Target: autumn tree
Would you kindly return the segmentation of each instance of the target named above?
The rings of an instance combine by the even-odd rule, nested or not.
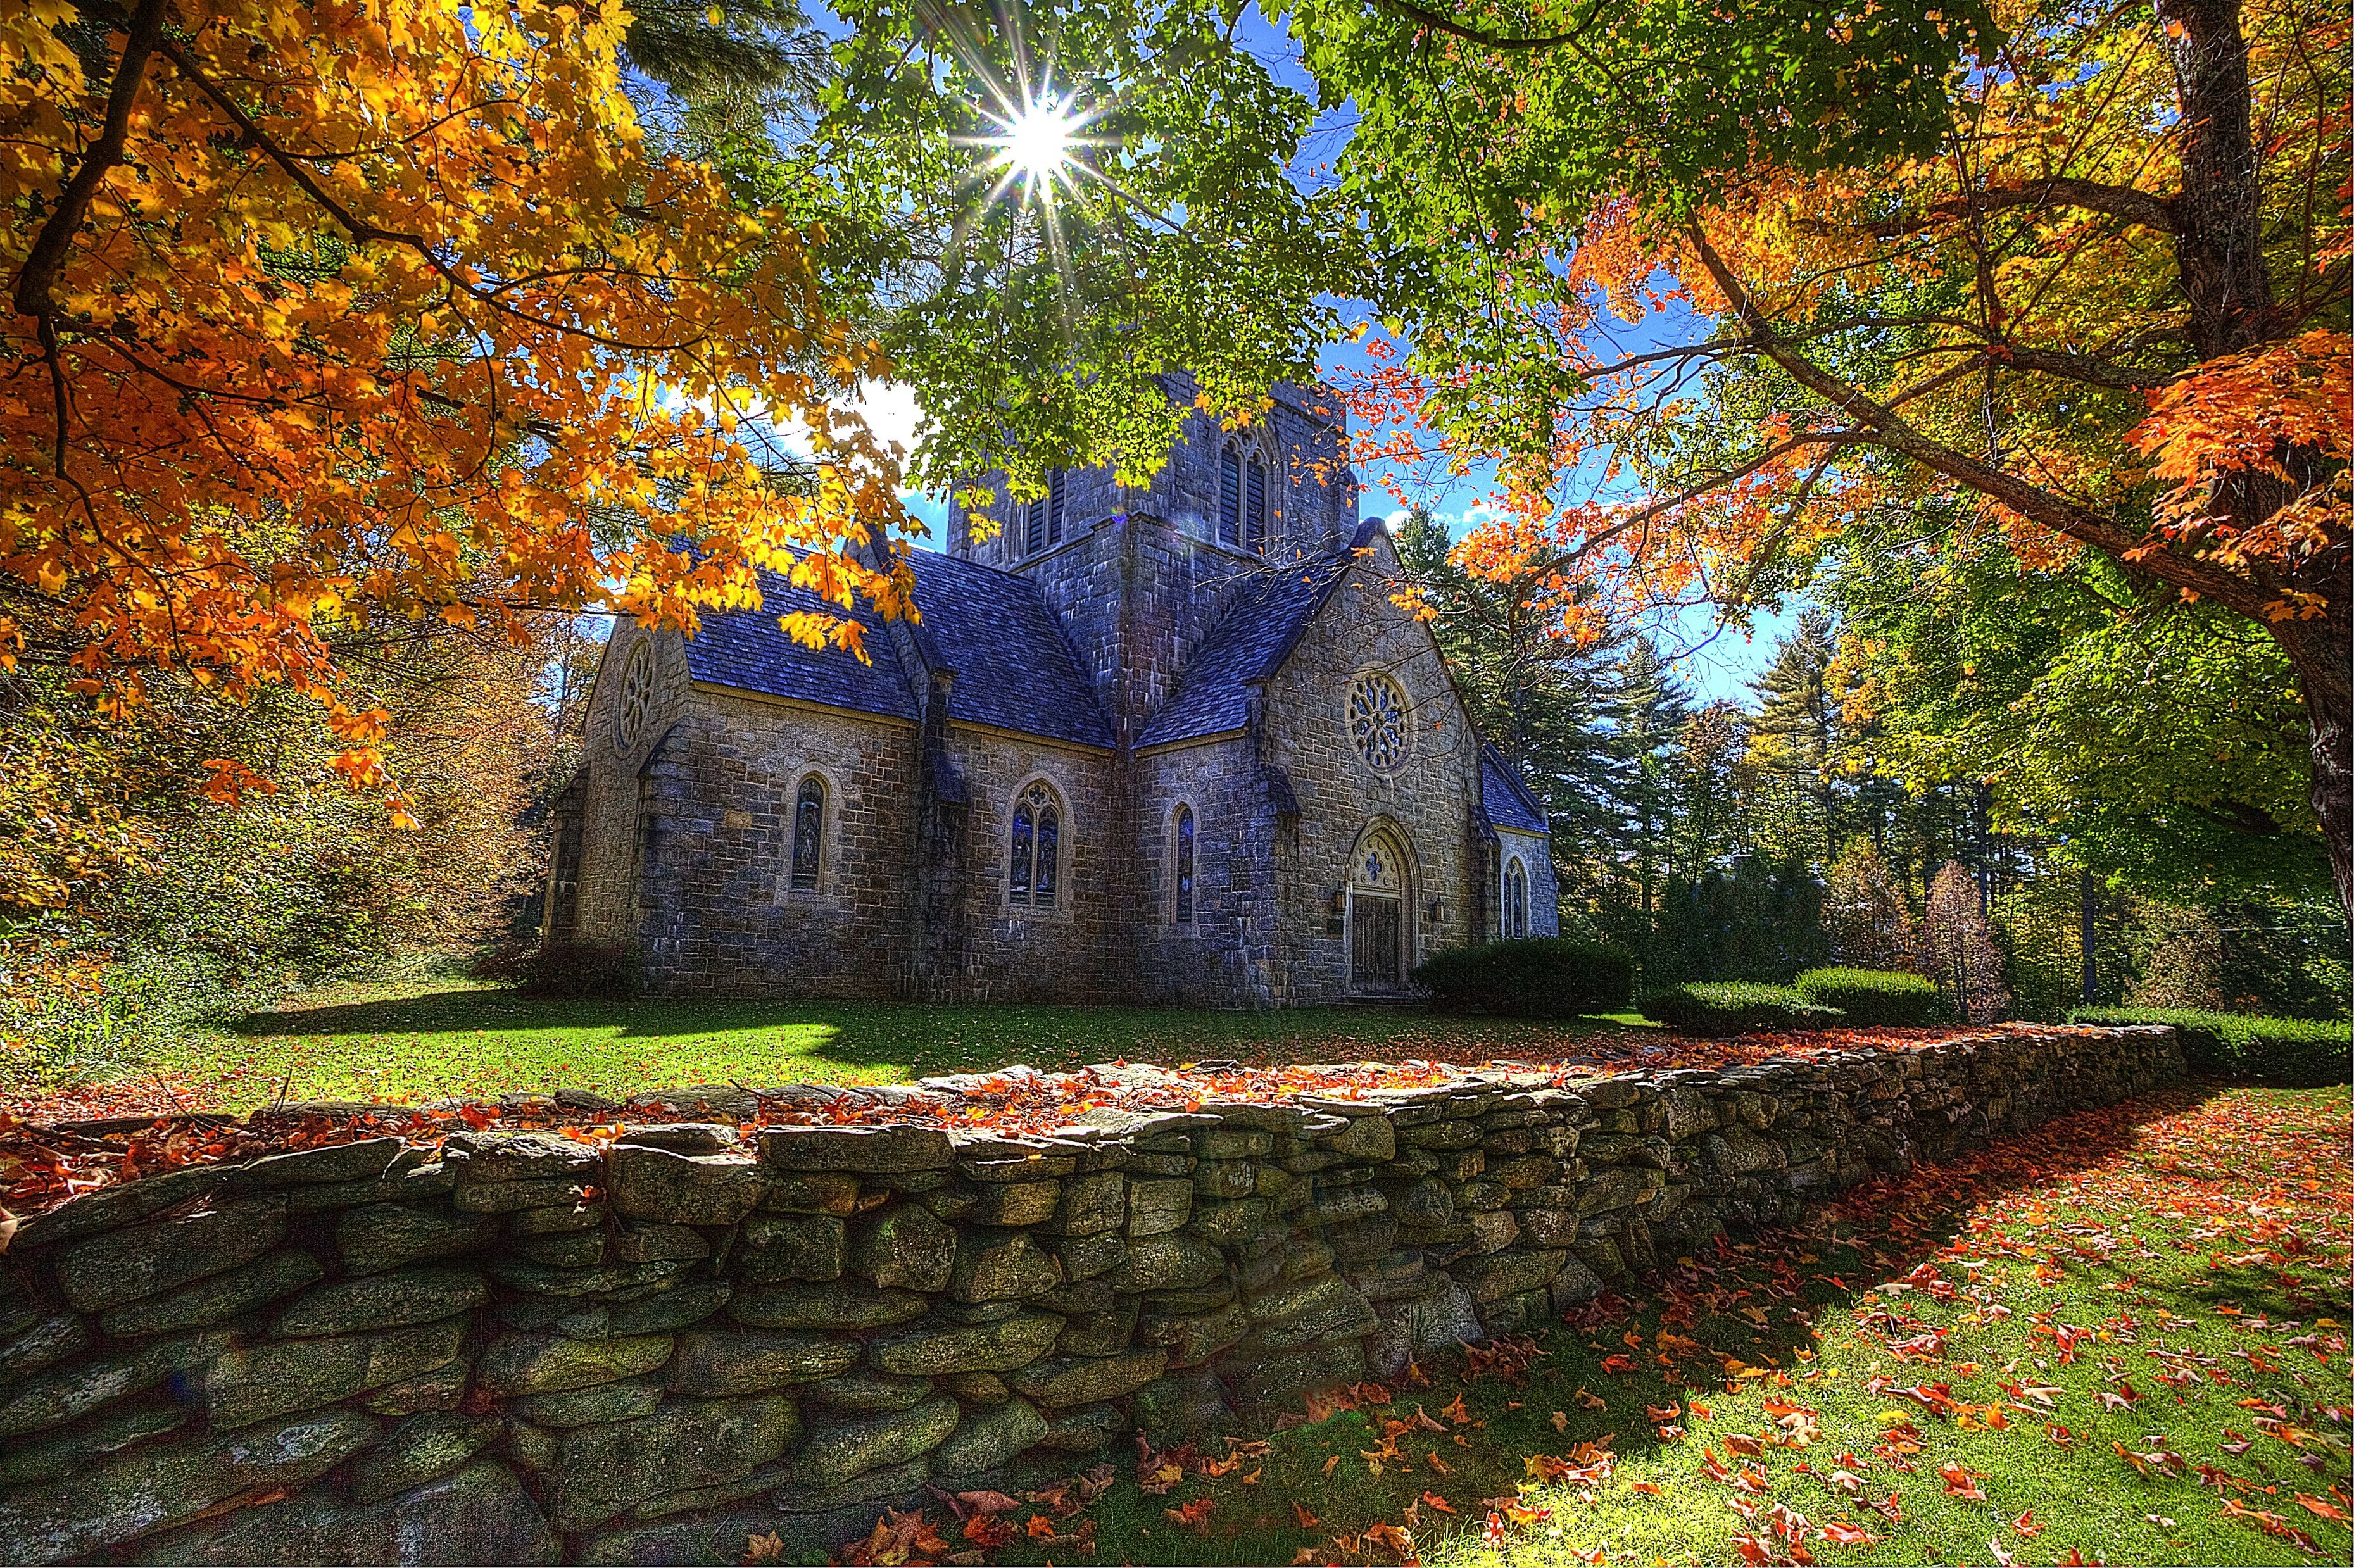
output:
[[[1833,958],[1841,963],[1868,969],[1902,969],[1911,968],[1916,946],[1914,924],[1903,893],[1896,885],[1884,858],[1868,838],[1851,838],[1829,867],[1825,879],[1824,915]]]
[[[868,550],[900,524],[894,460],[832,402],[885,363],[872,344],[816,308],[819,237],[773,215],[742,211],[707,167],[650,155],[617,73],[626,14],[524,1],[486,6],[438,0],[91,4],[20,6],[0,20],[0,110],[13,149],[0,167],[0,253],[11,294],[0,346],[0,661],[63,668],[110,713],[128,713],[170,675],[242,699],[278,684],[322,704],[339,742],[334,766],[355,785],[382,785],[387,712],[356,700],[335,651],[339,630],[454,625],[527,644],[535,618],[588,608],[693,629],[699,607],[756,603],[760,568],[784,571],[835,605],[904,609],[907,575]],[[787,617],[801,640],[856,645],[847,615]],[[224,757],[213,781],[232,793],[253,777]],[[814,462],[779,444],[790,427]]]
[[[1956,1018],[1967,1022],[1989,1022],[2001,1016],[2012,1000],[2004,981],[2002,959],[1993,943],[1977,878],[1958,862],[1948,862],[1934,880],[1922,921],[1918,965],[1935,982]]]

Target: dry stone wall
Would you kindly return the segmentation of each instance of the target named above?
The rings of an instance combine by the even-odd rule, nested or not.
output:
[[[154,1177],[89,1193],[25,1223],[0,1265],[0,1553],[13,1563],[736,1562],[754,1534],[818,1555],[925,1485],[1011,1484],[1077,1471],[1140,1428],[1161,1437],[1260,1430],[1310,1391],[1396,1369],[1415,1351],[1532,1326],[1722,1232],[1793,1221],[1808,1201],[2064,1113],[2143,1092],[2181,1072],[2169,1029],[2020,1030],[1903,1051],[1817,1054],[1742,1067],[1567,1079],[1462,1074],[1426,1086],[1172,1109],[1095,1108],[1048,1137],[946,1131],[939,1110],[984,1085],[959,1078],[894,1089],[780,1091],[784,1099],[850,1095],[873,1114],[858,1124],[741,1128],[781,1101],[721,1088],[631,1103],[636,1124],[606,1146],[545,1132],[460,1132],[430,1149],[387,1136]],[[1129,1107],[1177,1082],[1138,1067],[1108,1072]]]

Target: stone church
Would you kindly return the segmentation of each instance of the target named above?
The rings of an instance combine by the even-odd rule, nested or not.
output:
[[[620,624],[606,647],[587,717],[585,764],[561,800],[546,912],[547,939],[633,948],[655,994],[804,995],[1266,1007],[1400,994],[1419,959],[1444,946],[1556,931],[1555,885],[1544,814],[1502,758],[1477,735],[1427,629],[1391,602],[1394,551],[1378,523],[1359,524],[1337,402],[1320,388],[1283,388],[1252,428],[1229,432],[1201,414],[1149,488],[1123,488],[1109,471],[1057,472],[1042,501],[998,501],[993,535],[959,517],[943,553],[913,553],[918,622],[868,623],[868,658],[796,646],[777,626],[779,612],[821,606],[776,579],[763,609],[707,617],[696,638]],[[1190,407],[1193,387],[1172,376],[1169,395]]]

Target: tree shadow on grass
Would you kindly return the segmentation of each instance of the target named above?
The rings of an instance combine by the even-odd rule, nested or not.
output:
[[[1008,1004],[954,1004],[794,1001],[629,1001],[536,997],[497,988],[457,987],[410,996],[276,1008],[244,1015],[228,1032],[245,1037],[421,1035],[475,1033],[588,1033],[620,1040],[665,1040],[733,1034],[778,1038],[790,1055],[835,1067],[896,1066],[909,1073],[983,1070],[1021,1062],[1049,1068],[1121,1057],[1171,1062],[1220,1056],[1252,1064],[1469,1053],[1538,1056],[1624,1027],[1605,1019],[1543,1026],[1433,1016],[1417,1008],[1318,1008],[1265,1012]]]

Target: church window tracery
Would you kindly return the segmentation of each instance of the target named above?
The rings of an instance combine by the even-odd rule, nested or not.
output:
[[[1034,907],[1054,907],[1057,899],[1061,824],[1059,805],[1044,784],[1033,783],[1020,795],[1013,812],[1009,849],[1008,899],[1011,904]]]
[[[1528,891],[1526,868],[1520,857],[1514,856],[1508,861],[1503,875],[1503,935],[1510,939],[1525,938],[1528,935]]]
[[[797,790],[793,819],[790,884],[794,890],[813,892],[819,888],[823,842],[824,811],[824,784],[814,774],[802,779]]]
[[[616,722],[615,737],[617,748],[625,752],[634,747],[644,729],[653,702],[654,669],[651,640],[642,640],[632,650],[624,665]]]
[[[1386,674],[1372,673],[1362,677],[1352,690],[1347,707],[1347,727],[1351,740],[1365,762],[1377,771],[1389,772],[1398,767],[1405,758],[1407,737],[1407,704],[1403,691]]]
[[[1173,921],[1180,925],[1192,925],[1194,918],[1196,847],[1196,826],[1193,812],[1189,806],[1180,805],[1175,817],[1173,862]]]

